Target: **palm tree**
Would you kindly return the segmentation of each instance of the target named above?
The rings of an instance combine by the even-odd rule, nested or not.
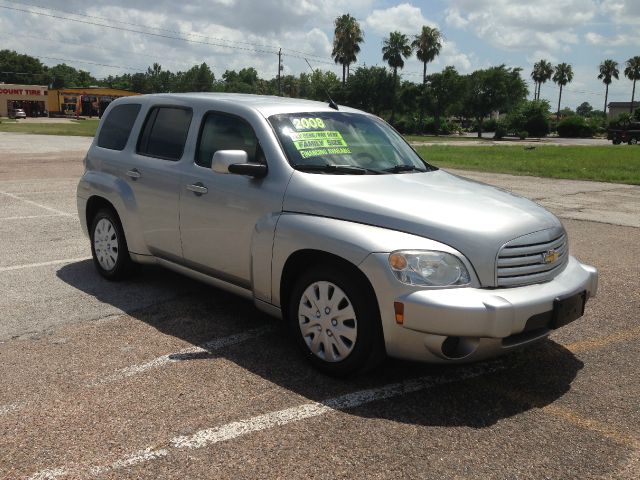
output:
[[[364,42],[363,33],[357,20],[349,14],[345,14],[336,18],[334,23],[335,27],[332,55],[334,59],[335,63],[340,63],[342,66],[342,83],[345,84],[346,79],[350,64],[354,63],[357,59],[356,55],[360,52],[360,43]]]
[[[393,70],[394,90],[394,98],[397,85],[397,72],[398,68],[402,69],[404,66],[404,60],[410,56],[412,52],[412,48],[409,42],[407,35],[395,31],[390,33],[389,37],[384,39],[382,51],[383,55],[383,60],[385,60]],[[391,120],[393,122],[395,111],[395,100],[392,105]]]
[[[630,108],[630,113],[633,113],[634,100],[635,94],[636,81],[640,79],[640,56],[636,56],[631,58],[626,61],[626,67],[624,71],[625,76],[630,80],[633,81],[633,85],[631,101]]]
[[[613,78],[618,79],[619,75],[618,63],[615,61],[610,59],[606,59],[600,64],[599,68],[599,72],[598,79],[601,79],[606,86],[605,95],[604,111],[606,116],[607,108],[608,92],[609,86],[612,82]]]
[[[535,63],[533,69],[531,73],[531,78],[533,79],[534,83],[534,100],[538,100],[538,94],[539,86],[541,82],[541,65],[540,65],[543,60],[540,61]]]
[[[383,55],[383,60],[385,60],[393,70],[394,80],[397,80],[397,72],[398,68],[402,69],[404,66],[404,60],[408,58],[412,53],[412,49],[407,36],[397,31],[391,32],[388,38],[384,39],[382,51]]]
[[[560,116],[560,112],[562,92],[563,87],[572,81],[573,77],[573,73],[571,65],[565,63],[561,63],[555,67],[555,72],[553,75],[553,79],[554,83],[558,84],[560,88],[559,98],[558,102],[557,119],[559,120]]]
[[[442,47],[442,37],[441,33],[438,29],[427,26],[423,26],[420,34],[415,36],[411,46],[416,52],[416,56],[423,64],[423,84],[426,84],[427,78],[426,74],[427,68],[427,64],[435,59],[439,54]]]
[[[540,92],[542,84],[551,79],[554,72],[553,65],[552,67],[551,63],[545,60],[540,60],[534,64],[534,68],[531,74],[531,76],[537,86],[534,89],[534,100],[540,100]]]

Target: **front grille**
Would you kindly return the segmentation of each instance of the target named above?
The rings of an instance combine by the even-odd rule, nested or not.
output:
[[[545,282],[550,280],[563,270],[569,258],[567,236],[562,228],[557,228],[533,233],[513,240],[504,245],[499,252],[496,267],[496,286],[501,287],[510,287]],[[549,263],[545,262],[545,256],[549,257],[557,254],[557,259]]]

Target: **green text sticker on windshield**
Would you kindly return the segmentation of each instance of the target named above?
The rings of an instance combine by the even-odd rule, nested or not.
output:
[[[309,132],[295,132],[290,135],[295,147],[303,158],[307,158],[315,156],[338,154],[351,154],[351,151],[339,131],[311,131]]]

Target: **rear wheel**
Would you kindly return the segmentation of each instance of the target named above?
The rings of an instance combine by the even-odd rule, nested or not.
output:
[[[127,277],[132,273],[134,265],[129,255],[128,249],[123,229],[118,217],[111,209],[100,209],[92,220],[90,233],[92,254],[95,267],[102,276],[110,280],[119,280]]]
[[[634,137],[635,138],[631,138],[628,142],[629,145],[636,145],[638,143],[638,139]]]
[[[380,318],[376,299],[368,285],[363,285],[363,281],[358,275],[334,267],[324,266],[315,266],[300,276],[295,285],[289,298],[288,311],[288,319],[291,332],[306,358],[317,368],[326,373],[339,376],[345,376],[371,369],[378,365],[384,357],[384,348]]]
[[[617,138],[614,138],[612,141],[613,144],[615,145],[619,145],[621,142],[621,140]]]

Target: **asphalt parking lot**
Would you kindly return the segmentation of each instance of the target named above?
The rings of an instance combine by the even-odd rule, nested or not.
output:
[[[560,215],[569,233],[572,254],[600,270],[599,296],[589,302],[585,316],[532,348],[495,360],[464,366],[444,367],[389,361],[375,373],[349,380],[336,380],[317,373],[302,360],[279,324],[241,299],[159,268],[144,268],[134,279],[113,285],[97,275],[89,258],[89,244],[80,231],[75,206],[75,189],[88,139],[0,133],[0,478],[351,478],[640,479],[640,187],[475,174],[470,176],[530,196]]]

